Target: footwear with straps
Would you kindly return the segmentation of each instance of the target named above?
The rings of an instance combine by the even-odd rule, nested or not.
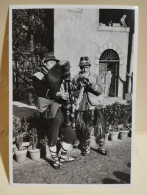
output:
[[[51,151],[51,155],[53,162],[52,160],[52,164],[53,168],[57,169],[61,169],[60,168],[62,164],[61,165],[60,160],[57,154],[57,152],[55,152]]]
[[[90,153],[90,146],[88,146],[83,150],[82,155],[85,156]]]
[[[76,159],[73,157],[71,157],[67,156],[67,151],[64,147],[63,149],[63,146],[61,146],[61,153],[60,158],[60,162],[72,162]]]
[[[73,157],[61,155],[60,158],[60,162],[63,162],[61,163],[66,162],[73,162],[75,159],[75,157]]]

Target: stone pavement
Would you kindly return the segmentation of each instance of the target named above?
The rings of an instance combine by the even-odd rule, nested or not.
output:
[[[131,160],[131,138],[127,136],[127,140],[122,140],[118,139],[117,141],[107,141],[107,148],[109,152],[108,156],[103,156],[96,152],[96,147],[91,145],[91,153],[86,156],[85,157],[81,155],[81,151],[78,149],[73,149],[70,155],[77,155],[76,161],[68,163],[63,163],[61,169],[56,170],[51,167],[48,158],[44,159],[42,158],[38,161],[33,161],[27,157],[26,161],[23,163],[17,163],[14,159],[13,164],[13,179],[14,183],[31,184],[90,184],[130,184]]]

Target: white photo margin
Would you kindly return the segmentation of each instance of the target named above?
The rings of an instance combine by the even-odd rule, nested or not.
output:
[[[85,188],[106,187],[104,188],[113,187],[129,187],[133,185],[134,181],[133,182],[134,174],[134,144],[135,124],[135,119],[136,113],[135,115],[136,107],[136,90],[137,70],[137,61],[138,41],[138,6],[131,6],[111,5],[10,5],[9,8],[9,181],[11,186],[19,186],[40,187],[72,187]],[[132,117],[132,131],[131,152],[131,177],[130,184],[22,184],[14,183],[13,180],[13,175],[12,148],[12,142],[13,122],[13,92],[12,62],[12,13],[13,9],[36,9],[44,9],[42,8],[48,9],[46,8],[56,9],[60,8],[61,9],[66,9],[70,8],[74,9],[74,8],[95,9],[103,9],[101,8],[108,9],[133,9],[135,12],[135,16],[134,41],[134,57],[133,78],[133,86]]]

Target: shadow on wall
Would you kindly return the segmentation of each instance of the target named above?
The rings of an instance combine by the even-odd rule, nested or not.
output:
[[[8,96],[9,84],[9,54],[9,45],[8,47],[9,39],[9,28],[8,23],[9,25],[9,18],[7,13],[7,18],[6,22],[4,38],[3,45],[1,63],[0,81],[1,97],[0,106],[1,110],[0,115],[0,134],[1,138],[0,145],[0,152],[2,160],[7,177],[8,181],[9,175],[9,140],[8,136],[9,122],[9,111],[8,113],[9,107],[9,100]]]

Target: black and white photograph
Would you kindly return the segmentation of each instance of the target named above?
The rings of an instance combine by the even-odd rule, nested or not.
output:
[[[133,149],[135,125],[135,110],[136,88],[137,62],[138,16],[138,8],[131,6],[67,5],[27,5],[9,6],[9,87],[9,151],[10,185],[26,185],[51,186],[54,184],[61,186],[68,186],[72,184],[87,186],[99,186],[116,185],[126,186],[132,184],[133,176]]]

